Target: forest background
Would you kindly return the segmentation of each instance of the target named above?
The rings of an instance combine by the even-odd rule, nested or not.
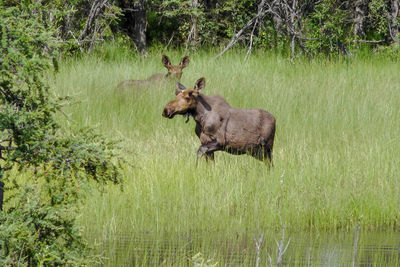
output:
[[[206,1],[195,0],[189,1],[168,0],[164,1],[84,0],[60,1],[35,1],[46,7],[47,12],[43,13],[42,22],[56,29],[55,37],[63,41],[68,51],[74,51],[78,48],[91,50],[96,44],[111,39],[131,45],[144,55],[148,47],[160,46],[181,47],[192,49],[219,46],[226,47],[229,41],[238,42],[243,46],[287,52],[293,57],[300,53],[310,56],[318,54],[348,53],[351,48],[359,48],[363,43],[374,49],[381,49],[399,41],[399,0],[366,0],[348,1],[326,0],[315,1],[307,0],[284,0],[256,1],[252,0]]]
[[[25,1],[0,0],[0,109],[0,257],[0,264],[26,263],[30,265],[76,263],[96,260],[85,257],[84,243],[76,226],[76,206],[82,199],[81,189],[109,182],[120,183],[119,173],[120,161],[117,155],[118,145],[105,139],[90,129],[70,129],[60,125],[56,115],[62,113],[62,106],[70,99],[53,97],[43,76],[50,71],[58,71],[58,60],[73,55],[91,53],[97,45],[110,41],[122,46],[130,47],[145,57],[149,49],[172,48],[194,51],[202,49],[218,49],[220,56],[234,45],[246,49],[249,56],[253,50],[272,50],[295,61],[299,57],[350,57],[356,53],[368,55],[373,52],[394,59],[399,59],[399,0],[365,0],[347,1],[325,0],[316,1],[280,0],[174,1],[125,1],[121,0]]]

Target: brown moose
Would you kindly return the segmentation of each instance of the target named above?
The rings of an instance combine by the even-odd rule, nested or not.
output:
[[[182,69],[188,65],[190,61],[189,56],[183,57],[179,65],[171,65],[171,62],[167,55],[162,55],[162,62],[166,69],[167,67],[168,73],[166,74],[156,73],[144,80],[125,80],[119,83],[117,87],[118,89],[123,91],[132,88],[136,88],[147,87],[153,84],[155,84],[163,81],[169,79],[177,81],[181,80],[182,73]]]
[[[272,154],[275,131],[275,117],[268,112],[262,109],[252,109],[232,108],[220,95],[208,96],[199,93],[205,86],[205,78],[200,78],[195,84],[194,89],[186,89],[183,85],[178,82],[178,88],[175,92],[176,98],[168,103],[165,107],[162,114],[164,117],[172,119],[175,115],[179,114],[187,116],[186,123],[190,117],[193,117],[196,123],[195,132],[200,139],[201,145],[198,150],[196,164],[197,165],[199,158],[205,155],[207,161],[214,158],[214,152],[221,150],[229,153],[238,155],[246,153],[258,159],[272,163]]]

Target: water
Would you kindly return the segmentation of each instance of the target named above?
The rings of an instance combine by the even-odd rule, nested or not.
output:
[[[217,233],[211,233],[201,236],[194,234],[176,235],[146,233],[138,234],[114,234],[100,240],[99,249],[103,251],[105,257],[104,266],[205,266],[240,266],[301,266],[400,266],[400,233],[391,231],[377,231],[369,232],[356,230],[349,232],[323,233],[300,233],[285,231],[254,234],[235,234],[229,238],[223,237]]]

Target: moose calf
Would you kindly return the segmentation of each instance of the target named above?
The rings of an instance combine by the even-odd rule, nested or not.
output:
[[[179,65],[171,65],[171,62],[167,55],[162,55],[162,62],[165,68],[167,68],[168,72],[167,74],[156,73],[144,80],[125,80],[119,83],[117,87],[118,91],[125,91],[131,88],[136,88],[147,87],[153,84],[155,84],[169,79],[177,81],[181,80],[182,73],[182,69],[188,65],[190,61],[189,56],[183,57]]]
[[[164,109],[162,115],[167,118],[172,119],[175,115],[179,114],[187,116],[186,123],[190,117],[193,117],[196,123],[195,132],[200,139],[201,145],[198,150],[196,164],[197,165],[199,159],[205,154],[206,160],[214,158],[214,152],[221,150],[229,153],[238,155],[246,153],[258,159],[272,163],[272,154],[275,131],[275,117],[268,112],[262,109],[249,109],[233,108],[221,97],[217,95],[213,96],[207,96],[199,93],[205,86],[205,78],[200,78],[195,84],[194,89],[186,89],[183,85],[178,82],[178,88],[175,92],[176,98],[168,103]]]

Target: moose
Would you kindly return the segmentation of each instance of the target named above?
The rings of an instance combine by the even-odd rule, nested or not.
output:
[[[167,74],[156,73],[144,80],[125,80],[119,83],[117,87],[119,91],[124,91],[130,88],[136,88],[147,87],[150,85],[158,83],[168,79],[178,81],[181,79],[182,73],[182,69],[188,65],[190,61],[189,56],[184,56],[181,61],[179,65],[172,65],[170,60],[168,56],[162,54],[162,62],[165,68],[167,68],[168,72]]]
[[[186,116],[186,122],[192,117],[196,123],[195,132],[201,143],[197,153],[196,166],[201,157],[205,155],[206,161],[214,159],[214,151],[225,151],[234,155],[248,154],[271,165],[272,163],[272,154],[275,132],[275,127],[276,121],[273,115],[262,109],[255,108],[251,109],[236,108],[232,107],[219,95],[207,96],[199,93],[205,86],[205,79],[202,77],[196,81],[194,88],[187,89],[181,84],[177,82],[178,87],[175,91],[176,98],[165,105],[162,116],[171,119],[178,114]]]

